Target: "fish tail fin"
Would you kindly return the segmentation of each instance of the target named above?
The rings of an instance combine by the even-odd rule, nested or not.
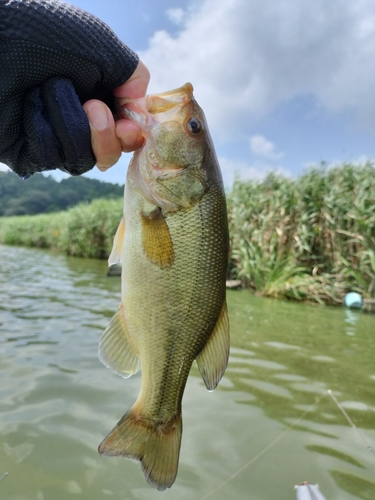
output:
[[[110,456],[120,456],[141,461],[143,472],[149,484],[161,491],[172,486],[175,480],[177,473],[182,432],[182,419],[180,414],[174,420],[166,423],[156,424],[144,418],[132,409],[122,417],[115,427],[99,446],[98,450],[101,455]]]

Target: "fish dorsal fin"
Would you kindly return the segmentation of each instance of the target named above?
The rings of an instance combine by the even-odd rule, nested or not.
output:
[[[228,361],[230,344],[229,333],[229,324],[226,300],[225,299],[223,305],[214,329],[205,346],[196,359],[198,366],[200,372],[207,388],[210,391],[214,390],[222,377],[227,366]]]
[[[125,378],[129,377],[140,369],[140,362],[136,348],[128,332],[127,328],[122,303],[102,335],[99,345],[99,358],[105,366],[109,367],[116,373]]]
[[[160,208],[157,208],[147,215],[142,212],[142,244],[144,252],[150,262],[163,269],[171,266],[174,260],[174,250],[169,228]]]
[[[111,266],[116,264],[121,263],[122,257],[122,252],[124,239],[125,229],[125,220],[124,216],[123,216],[117,229],[114,239],[112,250],[108,260],[108,265]]]

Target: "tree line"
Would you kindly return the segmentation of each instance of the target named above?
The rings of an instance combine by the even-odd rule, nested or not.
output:
[[[25,182],[12,172],[0,172],[0,216],[31,215],[60,211],[65,210],[78,204],[84,202],[89,202],[97,198],[115,198],[122,197],[124,187],[119,185],[88,178],[83,176],[77,177],[70,177],[59,182],[55,180],[52,176],[45,176],[41,174],[35,174]]]

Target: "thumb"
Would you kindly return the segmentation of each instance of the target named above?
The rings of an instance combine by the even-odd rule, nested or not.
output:
[[[116,88],[113,92],[114,96],[119,99],[119,103],[121,106],[121,98],[139,98],[145,96],[150,79],[150,75],[149,71],[143,62],[140,60],[136,69],[130,78],[121,86]]]

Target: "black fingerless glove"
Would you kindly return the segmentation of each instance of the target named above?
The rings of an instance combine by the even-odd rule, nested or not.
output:
[[[0,161],[6,164],[22,177],[27,177],[38,171],[52,170],[58,168],[73,175],[79,175],[91,169],[96,163],[92,150],[89,124],[82,107],[83,103],[92,98],[101,99],[113,110],[114,106],[112,90],[128,80],[138,65],[138,57],[116,37],[109,27],[98,19],[75,7],[53,0],[0,0]]]

